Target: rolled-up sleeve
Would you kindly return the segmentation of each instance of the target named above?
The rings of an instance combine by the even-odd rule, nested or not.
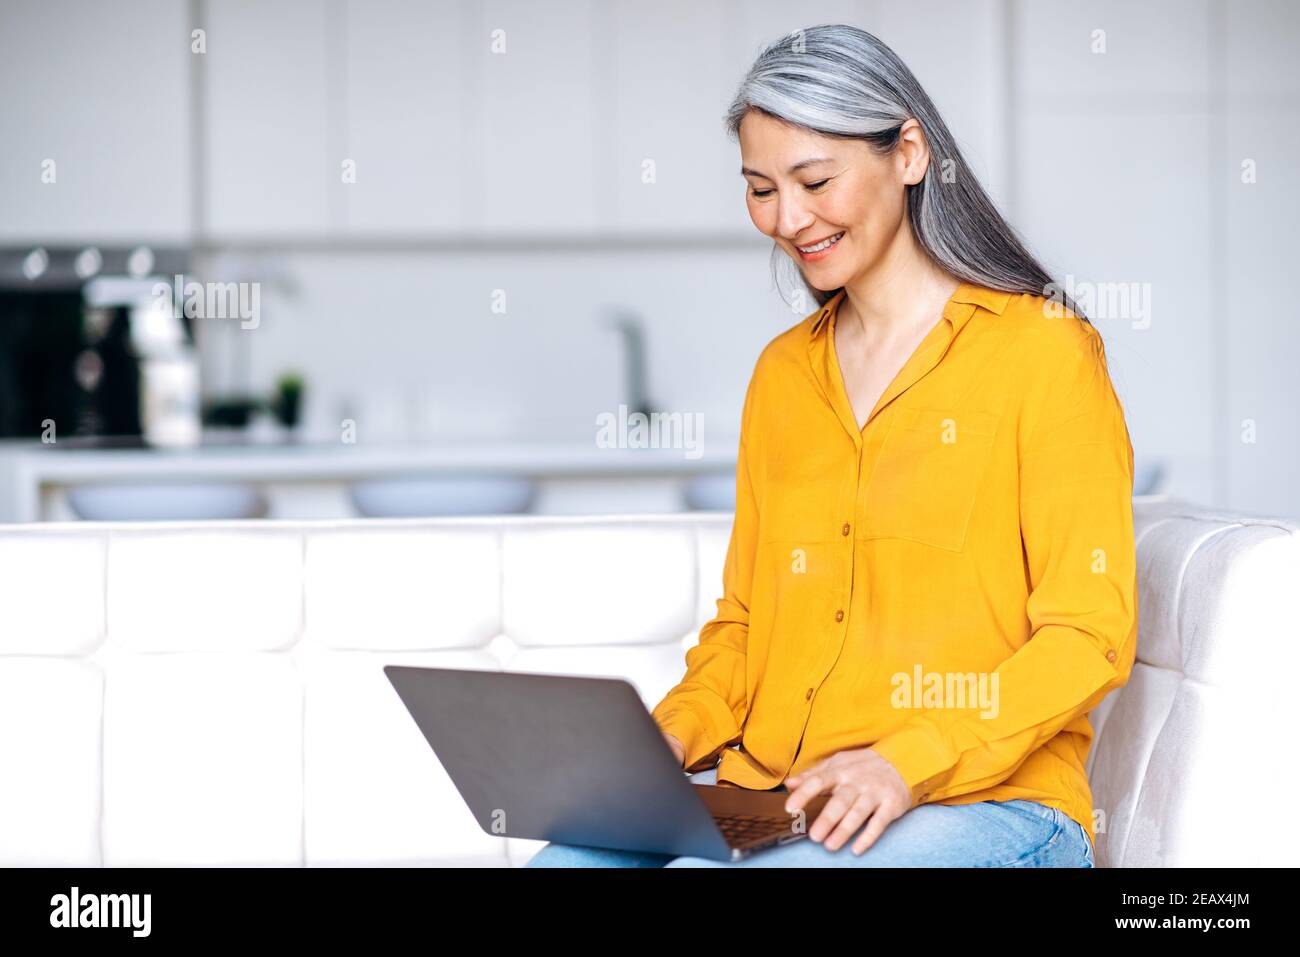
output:
[[[994,670],[997,708],[989,709],[929,709],[920,711],[871,747],[897,767],[916,803],[956,796],[990,787],[1008,778],[1033,752],[1127,681],[1135,659],[1138,620],[1136,564],[1132,509],[1133,452],[1122,408],[1110,381],[1102,340],[1089,330],[1070,349],[1021,421],[1019,509],[1024,556],[1031,589],[1026,605],[1031,637]]]
[[[689,771],[711,767],[725,747],[739,742],[749,706],[746,679],[746,650],[758,528],[758,501],[753,480],[750,455],[754,382],[752,378],[745,397],[735,478],[736,504],[732,529],[722,574],[722,597],[717,600],[717,614],[700,629],[698,643],[686,652],[686,674],[651,712],[661,730],[678,738],[685,745],[684,768]]]

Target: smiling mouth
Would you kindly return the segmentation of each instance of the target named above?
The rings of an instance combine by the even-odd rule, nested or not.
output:
[[[838,233],[810,246],[795,246],[799,251],[805,255],[820,252],[831,247],[835,244],[846,234],[842,231]]]

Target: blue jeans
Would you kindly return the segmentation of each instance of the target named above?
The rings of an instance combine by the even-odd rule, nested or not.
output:
[[[549,843],[524,865],[528,867],[1006,867],[1095,867],[1093,846],[1084,828],[1061,811],[1028,800],[978,802],[964,805],[921,804],[892,822],[862,855],[852,854],[852,838],[834,853],[808,838],[760,851],[735,863],[694,857]],[[716,783],[715,768],[691,775],[692,783]]]

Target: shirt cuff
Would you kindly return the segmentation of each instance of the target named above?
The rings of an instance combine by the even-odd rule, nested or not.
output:
[[[711,756],[712,749],[708,734],[697,714],[687,706],[680,706],[664,712],[656,712],[653,716],[661,731],[677,738],[684,746],[683,767],[685,771],[691,771],[693,765],[705,757]]]
[[[876,742],[870,747],[897,769],[911,793],[913,807],[931,797],[942,785],[945,774],[957,763],[956,757],[951,754],[938,735],[930,729],[916,724],[907,724]]]

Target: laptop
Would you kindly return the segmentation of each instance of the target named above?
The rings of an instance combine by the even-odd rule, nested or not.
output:
[[[384,672],[481,827],[489,835],[729,861],[740,860],[762,849],[803,839],[830,795],[819,795],[793,816],[784,810],[788,789],[752,790],[729,784],[692,784],[633,686],[624,679],[389,665]]]

